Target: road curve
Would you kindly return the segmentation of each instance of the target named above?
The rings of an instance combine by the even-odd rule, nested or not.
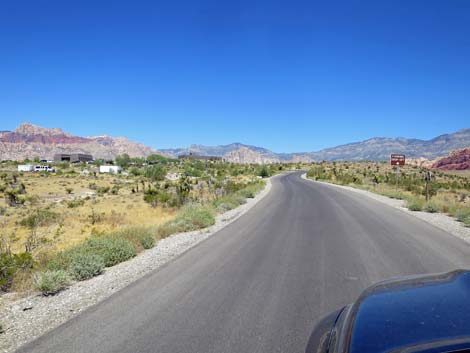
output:
[[[21,349],[18,352],[150,353],[269,352],[304,352],[315,321],[327,313],[354,300],[363,289],[374,282],[396,276],[437,272],[470,267],[470,245],[414,217],[358,194],[301,179],[299,172],[274,178],[271,193],[243,216],[213,236],[160,269],[146,276]]]

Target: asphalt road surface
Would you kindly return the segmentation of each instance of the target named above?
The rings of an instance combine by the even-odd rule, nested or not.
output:
[[[470,245],[422,221],[395,209],[355,193],[301,179],[299,172],[274,178],[271,193],[243,216],[213,236],[160,269],[146,276],[20,350],[26,352],[142,353],[147,352],[181,353],[236,352],[244,353],[263,352],[304,352],[316,320],[328,313],[354,300],[365,287],[377,281],[396,276],[437,272],[470,267]]]

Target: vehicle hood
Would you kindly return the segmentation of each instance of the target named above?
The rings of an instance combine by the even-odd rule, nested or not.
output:
[[[367,289],[351,307],[348,330],[349,352],[354,353],[372,353],[400,351],[405,347],[418,346],[435,342],[436,347],[443,342],[470,342],[470,271],[464,271],[460,270],[444,274],[413,277],[397,280],[393,280],[379,283]]]

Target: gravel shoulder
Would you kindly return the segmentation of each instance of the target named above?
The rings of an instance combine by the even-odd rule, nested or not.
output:
[[[85,281],[75,283],[70,287],[54,296],[45,297],[40,294],[16,300],[9,294],[0,297],[0,321],[5,332],[0,335],[0,352],[8,353],[13,351],[22,345],[40,336],[70,319],[89,307],[99,302],[150,272],[155,270],[197,245],[240,217],[255,205],[271,191],[271,180],[266,178],[266,187],[252,199],[248,199],[246,203],[234,209],[217,216],[215,225],[202,230],[176,234],[159,241],[155,247],[141,253],[133,259],[109,268],[101,275]]]
[[[320,183],[332,187],[350,191],[355,193],[375,200],[402,211],[420,219],[455,236],[464,240],[470,243],[470,228],[466,227],[461,223],[457,221],[453,218],[445,214],[439,213],[431,213],[419,211],[411,211],[405,207],[405,201],[403,200],[394,199],[368,191],[348,186],[339,185],[321,181],[314,181],[306,177],[306,174],[302,174],[302,178],[311,182]]]

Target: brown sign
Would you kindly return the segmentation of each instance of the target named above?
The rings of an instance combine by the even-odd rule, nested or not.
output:
[[[404,166],[405,164],[405,155],[403,154],[391,154],[390,159],[390,164],[393,166]]]

